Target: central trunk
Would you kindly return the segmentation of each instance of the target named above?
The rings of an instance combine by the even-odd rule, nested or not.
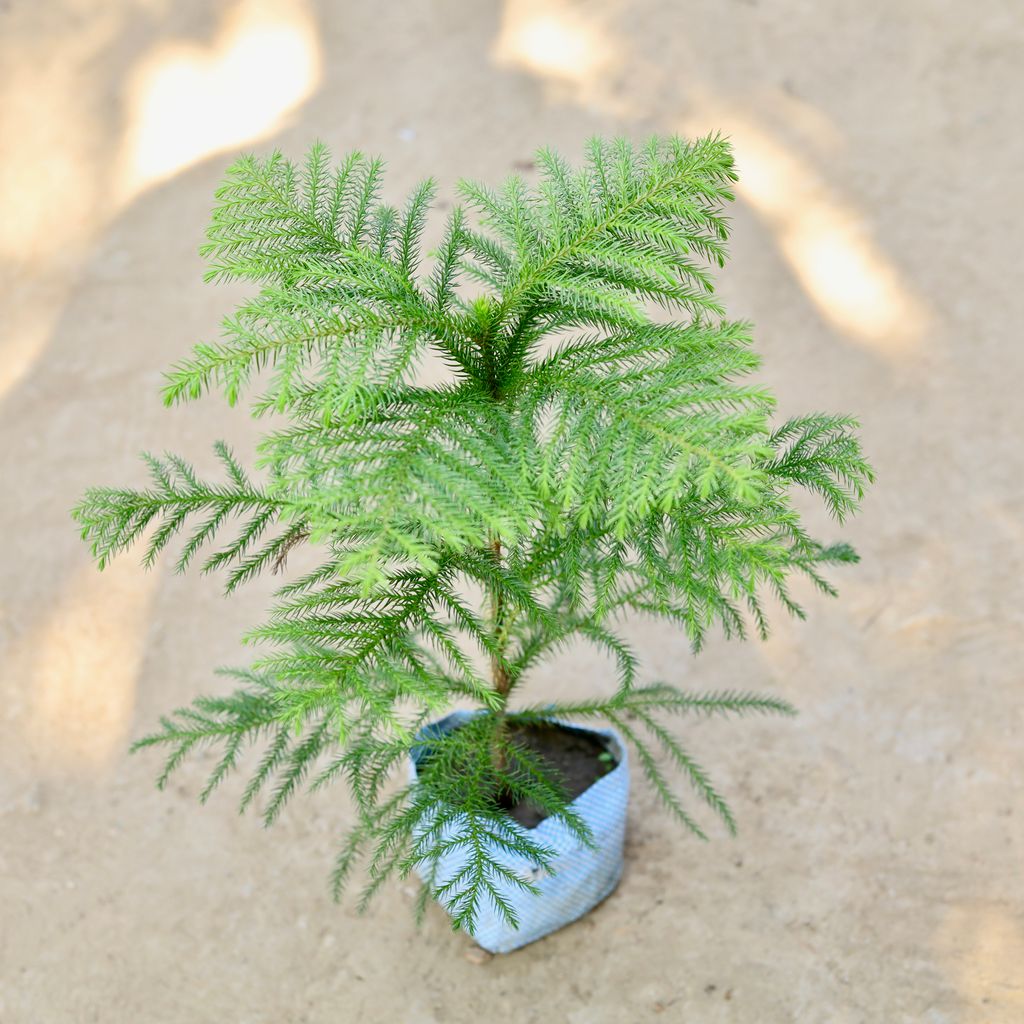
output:
[[[501,591],[494,587],[491,594],[490,607],[491,625],[495,651],[491,656],[491,669],[493,686],[500,699],[500,708],[496,713],[497,721],[492,758],[494,765],[500,773],[506,768],[505,748],[508,725],[506,717],[506,708],[512,682],[504,658],[507,641],[504,633],[505,627],[505,609]],[[494,538],[489,549],[497,570],[501,568],[502,547],[500,538]]]

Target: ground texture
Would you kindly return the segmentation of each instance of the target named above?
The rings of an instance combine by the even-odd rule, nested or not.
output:
[[[251,4],[177,0],[0,0],[2,361],[0,369],[0,559],[0,1018],[5,1024],[560,1021],[773,1024],[1004,1024],[1024,1020],[1022,563],[1020,186],[1024,155],[1019,120],[1024,13],[1008,1],[650,0]],[[632,800],[625,878],[615,895],[582,922],[513,956],[482,961],[436,912],[415,932],[408,890],[390,887],[367,919],[328,901],[325,877],[347,809],[340,792],[295,803],[273,832],[233,813],[234,785],[203,809],[195,801],[203,764],[188,766],[165,794],[152,789],[155,760],[125,750],[161,713],[219,685],[210,666],[242,661],[237,638],[264,608],[270,582],[223,601],[214,581],[143,572],[131,558],[95,574],[66,513],[88,483],[142,483],[136,452],[169,448],[208,464],[212,438],[249,450],[254,428],[216,401],[168,412],[157,401],[158,373],[197,339],[210,339],[237,294],[202,284],[197,248],[216,181],[233,152],[279,146],[297,157],[313,137],[386,155],[391,196],[432,172],[446,193],[460,175],[492,180],[521,169],[543,143],[574,153],[590,133],[697,132],[712,127],[733,136],[743,176],[723,294],[732,313],[751,318],[783,415],[815,408],[859,413],[880,481],[848,536],[865,560],[842,577],[840,602],[812,601],[808,622],[781,622],[767,644],[715,644],[697,661],[668,630],[633,627],[649,675],[693,686],[766,688],[801,707],[798,720],[691,726],[686,737],[733,799],[742,834],[702,844],[682,836],[641,787]],[[582,649],[541,670],[536,681],[575,696],[610,683],[606,665]]]

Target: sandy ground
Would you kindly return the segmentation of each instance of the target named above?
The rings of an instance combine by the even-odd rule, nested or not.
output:
[[[0,1019],[4,1024],[508,1021],[885,1024],[1006,1024],[1024,1020],[1022,566],[1020,189],[1023,10],[1010,0],[768,0],[509,2],[227,4],[185,0],[0,0],[2,346],[0,389],[3,566],[0,623]],[[326,898],[326,873],[347,808],[340,792],[298,801],[271,832],[234,813],[237,783],[203,809],[194,801],[203,764],[189,766],[165,795],[152,789],[155,761],[125,751],[162,711],[218,686],[210,666],[239,662],[238,636],[259,617],[270,587],[261,583],[225,602],[214,581],[144,572],[128,558],[100,577],[90,566],[66,512],[88,483],[141,482],[137,451],[170,448],[208,465],[211,439],[251,446],[253,426],[215,401],[168,413],[155,396],[160,372],[195,340],[210,338],[239,293],[201,284],[197,247],[216,181],[234,151],[278,145],[298,156],[313,136],[386,155],[395,197],[422,175],[500,179],[547,143],[573,154],[590,133],[695,132],[713,126],[733,135],[744,176],[724,294],[732,312],[752,318],[783,413],[822,408],[859,413],[880,482],[848,535],[865,559],[844,577],[840,602],[813,601],[807,623],[781,622],[768,644],[716,644],[696,662],[668,630],[635,627],[650,674],[700,686],[752,686],[782,693],[803,709],[797,721],[694,726],[687,737],[734,799],[742,835],[702,845],[679,834],[641,787],[632,802],[626,875],[617,893],[585,921],[517,954],[476,964],[437,912],[416,933],[406,890],[393,886],[365,919]],[[574,695],[608,685],[605,665],[583,650],[539,672],[535,685]]]

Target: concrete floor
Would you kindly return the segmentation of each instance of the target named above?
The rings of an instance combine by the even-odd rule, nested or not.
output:
[[[1023,9],[1008,0],[701,0],[601,0],[597,2],[213,3],[200,0],[0,1],[0,152],[2,587],[0,610],[0,1019],[4,1024],[564,1021],[777,1024],[1010,1024],[1024,1019],[1024,808],[1021,459],[1024,293],[1019,276]],[[239,662],[238,636],[261,615],[271,584],[258,584],[225,602],[213,580],[144,572],[128,557],[101,576],[92,569],[66,512],[88,483],[141,483],[138,450],[171,448],[208,465],[211,439],[251,447],[254,426],[216,401],[167,412],[156,397],[160,371],[198,339],[210,338],[240,292],[203,285],[197,249],[217,179],[235,151],[279,146],[297,157],[313,137],[386,155],[394,197],[424,174],[497,180],[549,143],[572,155],[590,133],[693,132],[715,127],[734,137],[743,176],[723,294],[732,313],[751,318],[782,413],[831,409],[859,414],[880,481],[847,536],[865,560],[842,576],[840,602],[813,601],[807,623],[781,621],[768,644],[715,644],[696,662],[668,630],[634,627],[650,675],[702,686],[748,686],[780,692],[803,709],[797,721],[694,725],[687,737],[734,802],[742,834],[701,845],[681,835],[639,786],[632,802],[627,874],[615,896],[581,923],[512,956],[475,963],[438,912],[416,933],[406,890],[391,887],[366,919],[328,901],[325,876],[346,812],[341,792],[298,801],[270,833],[233,812],[237,783],[203,809],[194,801],[203,764],[190,765],[166,794],[152,789],[155,760],[124,751],[161,713],[219,685],[210,666]],[[535,685],[577,695],[606,684],[604,664],[582,650],[539,672]]]

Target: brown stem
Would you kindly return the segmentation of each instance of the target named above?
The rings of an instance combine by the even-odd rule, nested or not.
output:
[[[496,690],[503,699],[503,703],[507,699],[511,686],[511,678],[504,663],[504,659],[497,654],[492,654],[491,661],[492,679]],[[501,631],[503,627],[504,602],[500,591],[496,590],[492,593],[492,621],[495,640],[499,646],[500,653],[504,654],[504,645],[501,638]],[[494,539],[491,544],[491,551],[496,564],[500,566],[502,551],[500,539]]]
[[[504,735],[506,730],[505,709],[512,682],[503,658],[505,645],[502,637],[504,610],[504,602],[500,591],[496,587],[491,593],[491,619],[494,639],[498,650],[491,656],[491,669],[494,688],[501,698],[501,708],[497,713],[498,723],[493,754],[493,762],[500,773],[505,767],[503,744]],[[496,566],[500,568],[502,553],[501,539],[496,537],[491,541],[490,550]]]
[[[300,543],[308,539],[309,535],[308,531],[304,528],[300,528],[286,537],[272,564],[271,570],[272,574],[278,574],[284,571],[287,561],[288,555],[293,548]]]

